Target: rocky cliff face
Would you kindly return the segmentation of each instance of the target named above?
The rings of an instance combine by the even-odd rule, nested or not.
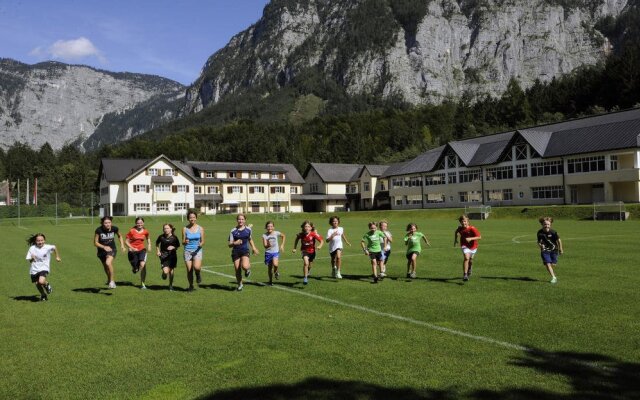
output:
[[[525,89],[537,80],[546,81],[570,72],[583,65],[592,65],[604,59],[610,50],[610,43],[596,28],[598,21],[605,16],[618,16],[627,5],[627,0],[531,0],[526,2],[511,0],[416,0],[409,10],[402,10],[399,2],[380,0],[272,0],[260,21],[245,31],[235,36],[226,47],[213,55],[206,63],[202,75],[188,91],[184,113],[193,113],[230,95],[262,84],[265,97],[284,86],[306,78],[310,72],[334,80],[350,94],[371,94],[386,97],[396,96],[412,104],[438,103],[448,98],[459,98],[465,91],[477,96],[486,94],[496,96],[504,92],[511,78],[516,78]]]
[[[184,87],[180,84],[164,78],[138,74],[106,72],[87,67],[51,62],[31,66],[7,59],[0,59],[0,145],[7,148],[17,141],[38,148],[47,141],[56,150],[69,143],[82,144],[98,129],[105,119],[111,121],[112,135],[123,139],[143,132],[159,122],[150,120],[136,125],[127,125],[125,115],[142,103],[160,97],[174,99],[183,95]],[[174,116],[162,112],[160,118],[170,119]],[[125,121],[124,125],[113,123],[114,119]],[[105,141],[98,140],[99,145]]]

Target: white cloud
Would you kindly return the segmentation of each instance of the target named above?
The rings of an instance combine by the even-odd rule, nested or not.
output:
[[[54,43],[45,50],[41,47],[37,47],[30,52],[31,55],[42,57],[50,57],[53,59],[59,59],[65,61],[75,61],[91,57],[95,57],[102,63],[106,63],[107,61],[100,50],[96,48],[90,40],[84,37],[70,40],[59,40]]]

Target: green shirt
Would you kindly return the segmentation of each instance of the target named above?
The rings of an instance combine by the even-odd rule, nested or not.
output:
[[[384,241],[385,235],[381,231],[377,230],[373,232],[369,231],[363,236],[362,240],[365,242],[367,250],[370,252],[382,252],[381,245],[381,241]]]
[[[407,246],[407,254],[414,252],[419,253],[420,253],[422,249],[421,246],[421,241],[424,236],[422,233],[418,232],[414,232],[412,236],[407,235],[404,237],[404,241]]]

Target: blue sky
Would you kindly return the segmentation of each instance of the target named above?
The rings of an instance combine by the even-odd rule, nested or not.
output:
[[[190,84],[197,78],[208,57],[227,44],[231,37],[258,21],[268,0],[47,0],[0,0],[0,58],[10,58],[29,64],[50,60],[73,64],[81,64],[116,72],[128,72],[153,74],[172,79],[184,84]]]

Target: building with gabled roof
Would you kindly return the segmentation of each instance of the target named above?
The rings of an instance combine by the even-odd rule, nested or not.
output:
[[[475,204],[496,205],[579,204],[599,202],[640,202],[640,109],[624,111],[589,117],[452,142],[428,151],[409,161],[391,166],[381,176],[390,182],[389,195],[393,209],[441,207],[462,207]]]

